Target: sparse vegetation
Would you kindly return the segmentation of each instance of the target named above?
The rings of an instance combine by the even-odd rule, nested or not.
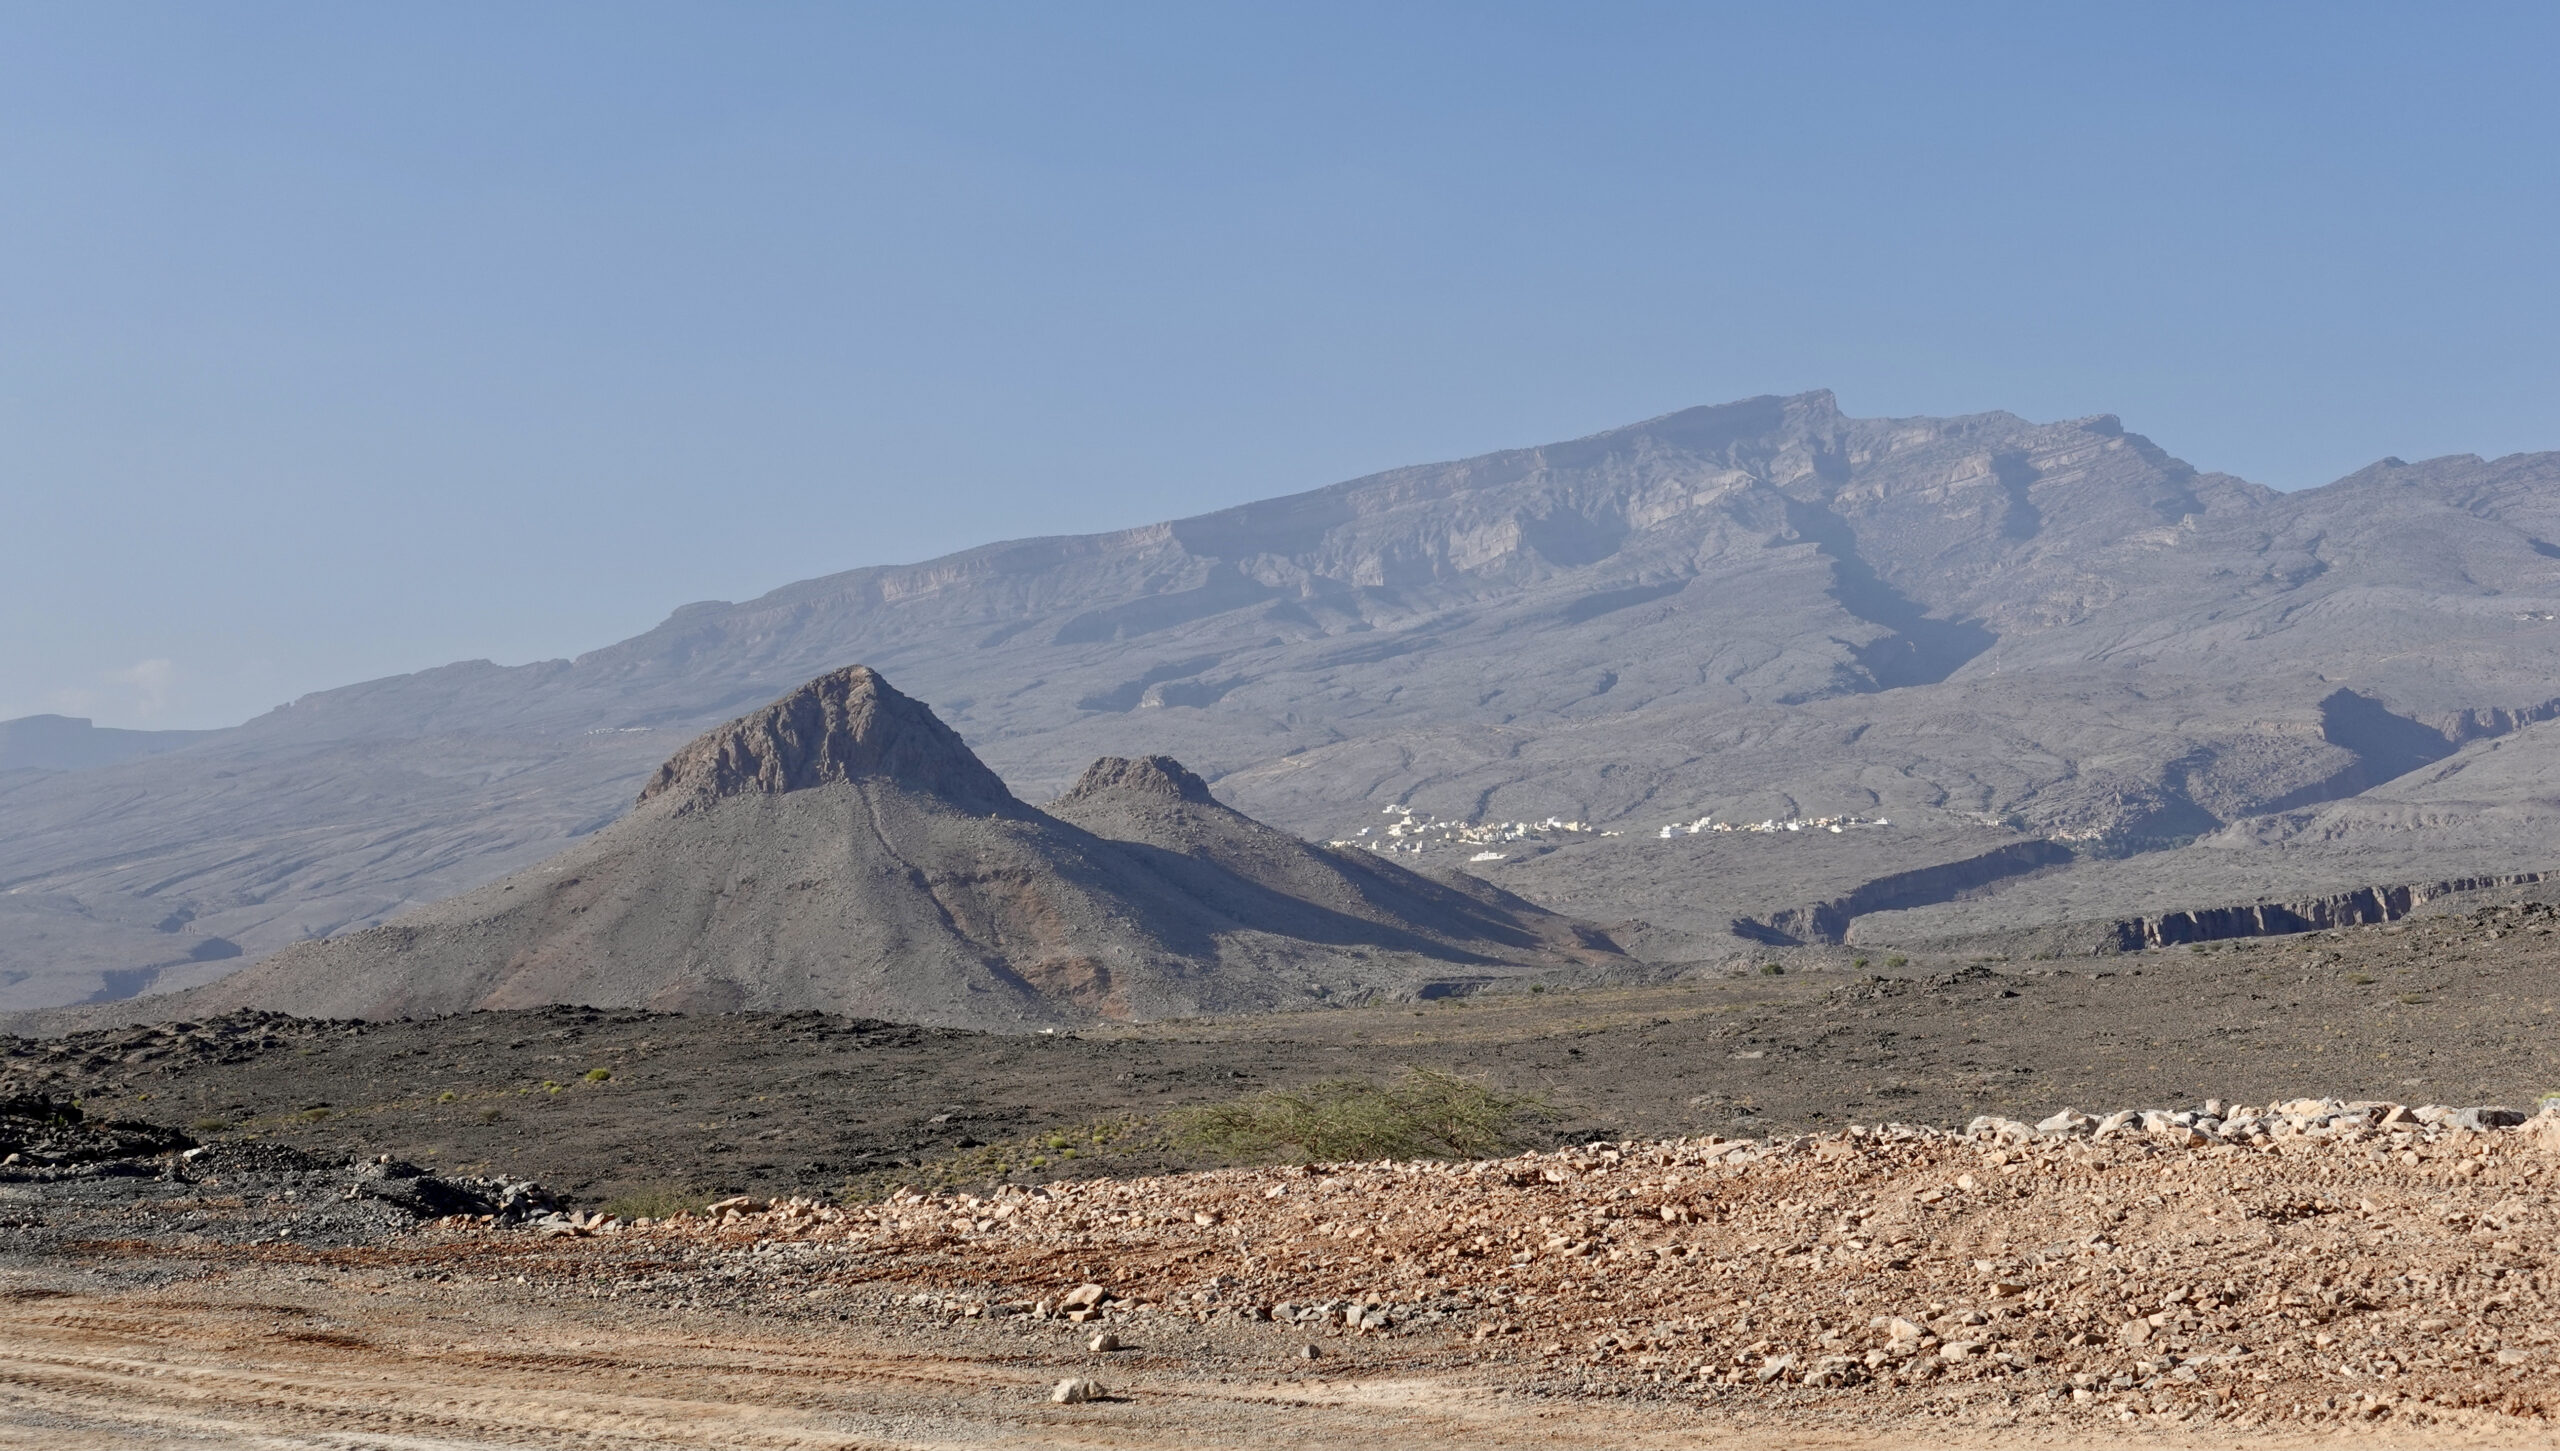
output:
[[[2379,980],[2369,975],[2362,973],[2351,974],[2348,980],[2351,984],[2359,986],[2368,986],[2373,985]]]
[[[607,1201],[602,1207],[605,1213],[628,1219],[646,1218],[661,1219],[680,1213],[699,1212],[711,1202],[711,1196],[695,1190],[669,1185],[648,1185],[625,1192]]]
[[[1904,955],[1896,953],[1888,956],[1885,960],[1885,967],[1893,969],[1897,969],[1907,966],[1909,959]]]
[[[207,1133],[216,1133],[228,1130],[233,1126],[228,1120],[218,1116],[205,1116],[193,1120],[189,1126],[193,1131]]]
[[[1394,1158],[1490,1156],[1513,1146],[1523,1122],[1544,1110],[1540,1099],[1501,1093],[1476,1080],[1432,1069],[1410,1069],[1390,1084],[1354,1079],[1329,1079],[1300,1090],[1275,1090],[1229,1103],[1188,1110],[1175,1117],[1175,1132],[1182,1141],[1235,1157],[1254,1158],[1280,1153],[1313,1161]]]
[[[1762,976],[1775,976],[1782,975],[1786,972],[1783,964],[1776,962],[1767,962],[1760,965],[1759,971]]]
[[[613,1075],[610,1069],[602,1067],[597,1067],[589,1069],[583,1076],[584,1081],[590,1083],[600,1083],[609,1080]]]

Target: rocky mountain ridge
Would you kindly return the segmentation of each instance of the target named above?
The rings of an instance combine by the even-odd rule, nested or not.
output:
[[[2348,809],[2506,741],[2501,771],[2542,782],[2560,611],[2560,454],[2383,462],[2325,487],[2287,495],[2191,467],[2108,416],[2039,424],[1996,412],[1949,419],[1856,419],[1815,393],[1690,410],[1575,441],[1384,473],[1308,493],[1110,534],[1001,543],[917,565],[856,569],[740,603],[687,605],[655,630],[576,659],[509,668],[474,662],[324,693],[172,754],[71,775],[0,780],[0,1006],[181,984],[225,970],[187,957],[197,933],[260,954],[477,886],[601,827],[685,737],[850,657],[893,671],[999,773],[1035,795],[1064,788],[1097,755],[1161,752],[1190,762],[1236,806],[1298,834],[1338,839],[1399,802],[1466,819],[1563,816],[1644,833],[1667,821],[1860,814],[1936,831],[1987,821],[2063,842],[2099,863],[2239,832],[2334,886],[2442,875],[2422,863],[2475,814],[2430,806]],[[2540,788],[2497,796],[2506,824],[2461,870],[2539,869],[2510,855],[2548,821]],[[1716,904],[1738,919],[1803,905],[1793,894]]]

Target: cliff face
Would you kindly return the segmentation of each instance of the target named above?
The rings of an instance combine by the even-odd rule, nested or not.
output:
[[[2366,887],[2275,902],[2192,909],[2124,920],[2114,924],[2101,939],[2102,945],[2122,951],[2226,939],[2287,934],[2396,921],[2432,902],[2459,894],[2536,884],[2546,879],[2547,872],[2523,872],[2451,879],[2421,884]]]

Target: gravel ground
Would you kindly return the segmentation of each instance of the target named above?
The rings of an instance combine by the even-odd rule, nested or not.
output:
[[[877,1205],[747,1204],[647,1225],[555,1216],[516,1226],[456,1217],[359,1247],[227,1246],[152,1231],[149,1206],[78,1208],[91,1236],[0,1259],[0,1444],[547,1445],[596,1446],[1022,1444],[1268,1446],[1368,1440],[1456,1445],[2309,1444],[2357,1431],[2386,1444],[2554,1445],[2560,1354],[2551,1266],[2560,1112],[2485,1130],[2333,1100],[2044,1133],[1996,1120],[1967,1133],[1882,1126],[1785,1139],[1624,1141],[1488,1161],[1293,1166],[894,1199]],[[1052,1404],[1060,1380],[1093,1380],[1104,1400]]]

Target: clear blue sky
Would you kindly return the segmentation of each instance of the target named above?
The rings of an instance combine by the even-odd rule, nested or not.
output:
[[[2285,488],[2319,483],[2381,456],[2560,448],[2560,10],[2550,6],[1580,5],[532,5],[0,4],[0,717],[62,709],[125,726],[228,724],[310,689],[459,658],[570,655],[648,627],[674,605],[1010,536],[1115,527],[1314,486],[1375,469],[1572,436],[1696,403],[1828,385],[1854,413],[2115,413],[2180,456]]]

